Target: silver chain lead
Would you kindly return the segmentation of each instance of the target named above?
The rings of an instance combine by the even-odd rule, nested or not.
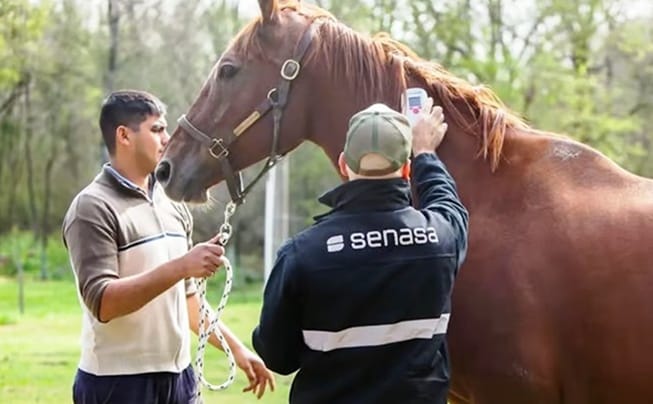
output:
[[[219,318],[227,303],[232,286],[233,278],[233,269],[228,259],[223,256],[224,262],[223,267],[226,274],[225,284],[222,296],[217,308],[214,313],[206,299],[206,278],[199,279],[197,283],[200,300],[199,338],[195,363],[196,379],[196,386],[197,390],[195,404],[201,403],[201,391],[202,385],[207,387],[211,391],[223,390],[230,386],[235,379],[236,371],[236,365],[234,356],[218,326]],[[219,385],[214,385],[208,382],[204,376],[204,352],[210,336],[215,333],[227,357],[229,364],[229,375],[226,381]],[[235,212],[237,205],[231,201],[225,206],[224,217],[224,221],[221,225],[218,232],[218,243],[225,248],[232,234],[232,227],[229,221]]]

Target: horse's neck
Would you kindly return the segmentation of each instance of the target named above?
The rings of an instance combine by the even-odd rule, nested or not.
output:
[[[490,167],[489,161],[485,160],[482,156],[478,156],[477,139],[451,124],[442,144],[438,149],[437,153],[455,180],[459,194],[463,200],[470,208],[474,205],[489,202],[488,198],[493,198],[488,192],[493,184],[497,184],[497,179],[505,174],[498,171],[493,173]]]
[[[368,106],[359,102],[354,94],[350,95],[339,95],[331,100],[327,97],[320,99],[319,108],[311,109],[310,115],[308,133],[309,135],[307,139],[319,145],[324,151],[329,158],[333,165],[337,168],[338,157],[343,149],[349,120],[355,113]],[[331,94],[336,95],[333,91],[327,89],[317,94]]]

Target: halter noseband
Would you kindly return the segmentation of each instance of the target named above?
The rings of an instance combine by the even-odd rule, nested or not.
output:
[[[300,64],[312,40],[312,25],[308,26],[296,48],[292,58],[285,61],[282,66],[280,72],[282,79],[277,88],[272,88],[268,93],[265,100],[255,108],[253,112],[236,126],[227,142],[220,138],[209,136],[194,126],[188,119],[184,113],[178,120],[178,124],[190,135],[208,149],[209,154],[219,162],[226,181],[232,201],[237,205],[242,203],[246,195],[250,192],[252,188],[283,156],[278,154],[279,130],[284,108],[287,102],[291,83],[299,74],[301,66]],[[242,134],[270,110],[273,110],[273,138],[271,150],[265,165],[252,181],[244,189],[242,183],[242,177],[240,172],[234,170],[228,159],[230,145]]]

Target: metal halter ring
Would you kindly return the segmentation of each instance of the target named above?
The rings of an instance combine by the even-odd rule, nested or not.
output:
[[[288,59],[283,63],[280,74],[283,78],[289,81],[294,80],[298,76],[300,69],[300,63],[292,59]],[[287,69],[290,69],[289,73]]]
[[[213,157],[219,160],[220,159],[229,155],[229,151],[223,145],[223,140],[221,139],[212,138],[211,140],[211,144],[208,148],[209,154]],[[221,149],[217,154],[215,150],[214,150],[217,146]]]
[[[277,94],[277,88],[272,88],[267,94],[267,96],[266,96],[270,103],[270,104],[275,105],[275,104],[277,101],[274,97],[273,99],[273,95]]]

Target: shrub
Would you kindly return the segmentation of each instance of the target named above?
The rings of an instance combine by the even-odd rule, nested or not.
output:
[[[27,276],[40,276],[41,270],[41,246],[39,241],[35,239],[33,233],[16,229],[12,229],[11,231],[0,236],[0,276],[16,276],[20,265]],[[67,253],[59,235],[55,234],[48,236],[47,247],[45,251],[46,277],[57,279],[64,278],[72,275],[69,266]]]

